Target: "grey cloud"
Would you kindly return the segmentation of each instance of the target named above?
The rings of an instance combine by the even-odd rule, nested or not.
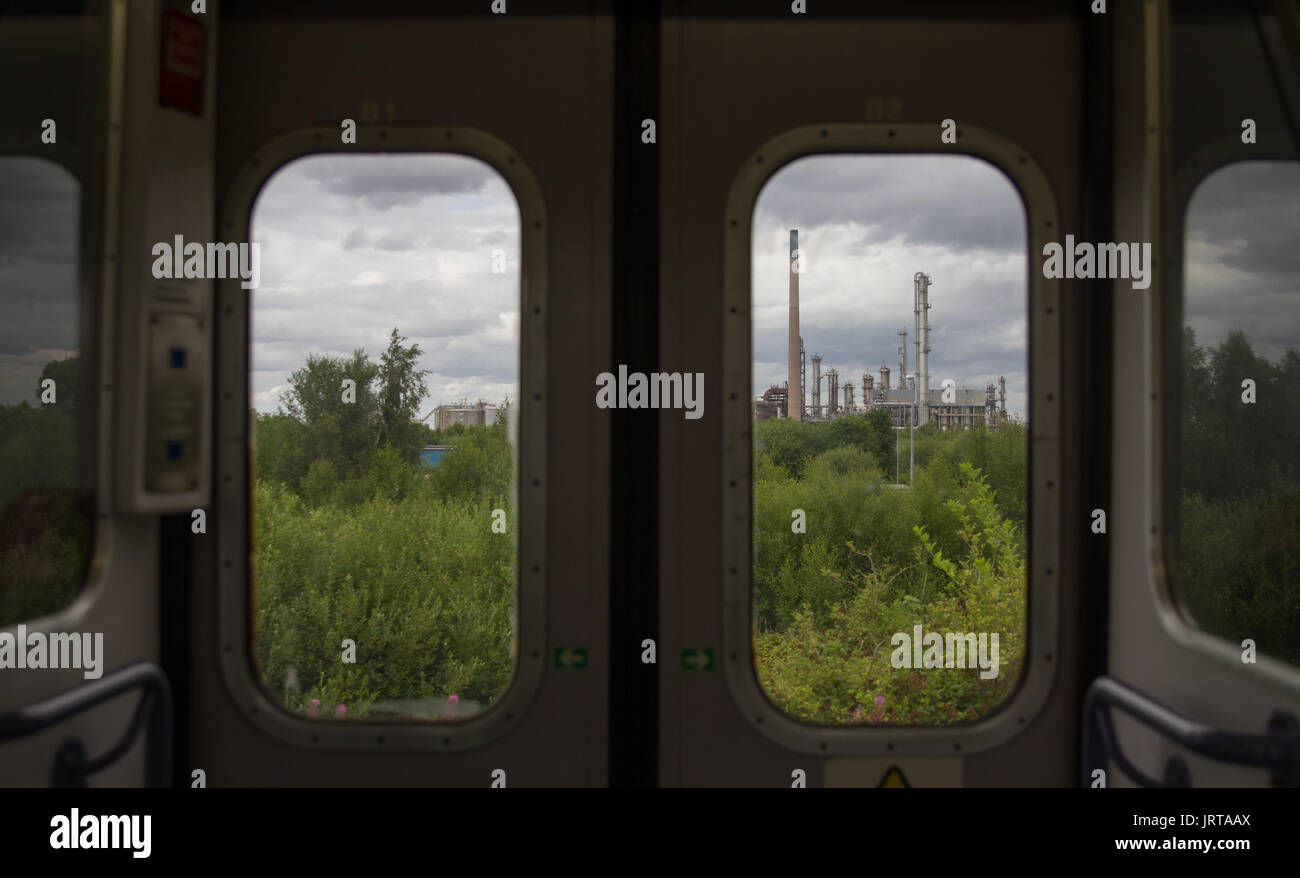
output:
[[[1293,162],[1252,161],[1233,164],[1214,172],[1199,185],[1188,204],[1185,228],[1186,256],[1184,322],[1192,325],[1202,346],[1218,344],[1233,328],[1243,330],[1258,353],[1276,361],[1300,337],[1300,250],[1295,243],[1300,234],[1300,166]]]
[[[367,231],[360,227],[356,227],[349,232],[342,242],[342,249],[347,250],[353,250],[364,249],[370,246],[370,240]]]
[[[383,251],[398,252],[417,249],[422,239],[415,229],[403,229],[386,233],[376,240],[374,245],[376,249]]]
[[[872,245],[893,241],[915,245],[935,244],[959,250],[977,247],[997,251],[1013,251],[1023,246],[1025,217],[1020,197],[1009,179],[987,162],[966,156],[927,156],[902,154],[865,156],[814,156],[797,160],[776,172],[756,202],[762,223],[802,229],[832,224],[853,223],[862,228],[854,249],[859,252]]]
[[[372,208],[385,209],[400,205],[413,205],[430,196],[480,193],[496,172],[483,162],[464,156],[441,156],[438,161],[430,161],[428,156],[403,156],[391,154],[380,156],[312,157],[303,174],[317,183],[325,192],[358,201]]]

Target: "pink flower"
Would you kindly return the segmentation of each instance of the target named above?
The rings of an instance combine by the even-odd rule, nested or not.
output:
[[[336,710],[336,715],[342,716],[347,714],[347,709],[345,705],[339,704]]]
[[[882,705],[884,700],[882,695],[877,694],[874,699],[874,705],[878,706]]]
[[[320,699],[311,699],[311,705],[307,711],[307,715],[314,717],[319,715],[319,711]]]
[[[451,694],[447,700],[452,703],[457,703],[459,699],[456,694]]]

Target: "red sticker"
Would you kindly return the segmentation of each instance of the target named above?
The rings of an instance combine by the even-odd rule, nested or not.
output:
[[[159,101],[161,106],[174,108],[202,116],[203,82],[205,37],[203,23],[177,12],[166,10],[162,16],[162,39]]]

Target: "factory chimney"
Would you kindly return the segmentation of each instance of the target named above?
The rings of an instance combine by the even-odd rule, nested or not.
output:
[[[886,391],[891,387],[890,382],[890,370],[883,363],[880,369],[881,385],[882,391]]]
[[[1006,398],[1006,385],[1005,376],[999,376],[1000,394],[1000,398],[999,417],[1000,421],[1004,421],[1007,417]]]
[[[787,413],[790,418],[802,421],[803,407],[801,369],[801,344],[799,310],[799,265],[796,259],[798,247],[798,230],[790,230],[789,282],[789,321]]]
[[[818,420],[822,418],[821,407],[821,394],[820,390],[821,378],[821,367],[822,359],[819,354],[815,354],[812,359],[813,370],[812,406],[811,415],[814,420]]]
[[[928,311],[930,307],[928,300],[928,289],[931,284],[931,278],[922,272],[917,272],[914,276],[914,309],[916,324],[915,342],[917,349],[916,363],[917,367],[917,394],[918,410],[917,414],[918,426],[922,426],[930,421],[930,407],[928,357],[930,352],[929,339]]]

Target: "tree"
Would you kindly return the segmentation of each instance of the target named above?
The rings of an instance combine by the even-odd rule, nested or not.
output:
[[[378,440],[380,405],[373,386],[381,368],[369,359],[364,350],[358,349],[349,358],[309,355],[305,366],[294,371],[289,378],[290,389],[281,396],[285,412],[308,426],[305,437],[308,459],[327,458],[341,475],[366,469]],[[345,391],[344,381],[355,382]]]
[[[390,445],[399,450],[407,461],[414,462],[422,444],[423,432],[413,420],[421,402],[429,394],[425,377],[431,370],[420,370],[416,368],[422,350],[418,344],[405,346],[401,343],[406,340],[395,327],[391,332],[389,346],[382,355],[378,373],[379,423],[378,445]]]
[[[43,369],[36,390],[38,399],[42,391],[41,383],[46,379],[54,379],[56,388],[58,404],[69,411],[76,412],[80,388],[80,361],[78,355],[62,360],[49,361]]]
[[[300,486],[300,481],[307,473],[312,459],[309,455],[307,429],[306,425],[296,418],[284,412],[270,414],[258,414],[254,423],[254,444],[256,451],[256,477],[262,481],[283,483],[296,492]]]

